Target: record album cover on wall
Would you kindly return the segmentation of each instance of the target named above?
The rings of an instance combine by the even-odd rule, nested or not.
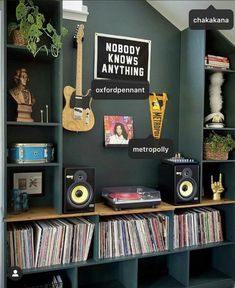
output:
[[[129,142],[129,140],[133,138],[133,117],[129,116],[112,116],[108,115],[110,116],[104,116],[104,134],[105,146],[108,147],[124,147],[128,146]]]

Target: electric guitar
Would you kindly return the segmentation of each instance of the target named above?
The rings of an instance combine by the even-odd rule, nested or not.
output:
[[[64,91],[65,105],[63,111],[63,125],[64,129],[77,132],[82,131],[88,131],[92,129],[94,125],[95,121],[93,112],[91,109],[91,104],[92,100],[91,95],[91,89],[88,89],[87,93],[83,96],[82,89],[82,43],[84,35],[84,26],[82,23],[78,28],[75,35],[77,46],[77,52],[76,75],[76,89],[70,86],[64,87]]]

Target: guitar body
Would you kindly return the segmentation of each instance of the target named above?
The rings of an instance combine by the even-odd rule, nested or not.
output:
[[[76,96],[76,89],[70,86],[66,86],[64,89],[65,107],[64,105],[63,114],[63,127],[68,130],[77,132],[82,131],[88,131],[92,129],[95,123],[94,115],[92,110],[91,109],[90,105],[92,100],[90,94],[90,89],[88,90],[86,95],[78,96]],[[89,103],[84,108],[84,104],[82,108],[81,105],[74,105],[70,102],[74,102],[77,100],[72,101],[73,98],[78,98],[82,103],[85,103],[84,99],[89,100]]]

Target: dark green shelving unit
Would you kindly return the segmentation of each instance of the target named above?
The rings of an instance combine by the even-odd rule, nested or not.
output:
[[[231,108],[235,106],[235,98],[233,97],[235,84],[235,76],[234,72],[235,64],[235,46],[231,43],[218,31],[194,31],[187,29],[182,32],[181,45],[181,80],[180,113],[181,117],[179,127],[179,150],[199,160],[201,164],[200,180],[200,189],[203,197],[211,198],[210,178],[212,174],[215,177],[221,173],[223,174],[223,182],[225,189],[223,197],[229,199],[235,199],[235,186],[233,182],[235,169],[234,153],[229,154],[229,160],[223,161],[203,160],[203,139],[213,130],[221,134],[231,133],[234,137],[235,125],[235,118]],[[226,240],[222,246],[219,242],[217,248],[215,244],[203,246],[195,248],[189,246],[189,279],[188,283],[189,287],[212,288],[233,287],[235,278],[235,270],[227,268],[234,265],[235,255],[235,241],[234,233],[235,207],[232,203],[231,205],[219,205],[215,207],[220,210],[223,220],[224,235]],[[225,79],[222,89],[223,101],[223,110],[222,112],[225,116],[225,128],[212,129],[204,126],[204,117],[210,113],[209,104],[209,76],[214,72],[222,72]],[[230,58],[231,69],[227,70],[204,68],[204,56],[208,54],[226,56]]]
[[[87,261],[46,267],[27,269],[23,270],[23,280],[27,278],[42,277],[58,272],[66,279],[66,288],[178,288],[182,287],[209,288],[230,288],[234,287],[235,273],[234,269],[235,261],[235,209],[233,201],[215,204],[211,202],[205,201],[197,207],[210,205],[220,210],[222,215],[224,231],[224,242],[173,249],[173,224],[174,210],[178,208],[170,205],[157,208],[155,213],[163,213],[169,216],[170,221],[169,234],[169,250],[163,252],[105,259],[98,259],[99,221],[105,216],[114,216],[119,214],[111,209],[107,212],[97,208],[93,215],[82,215],[95,223],[95,231]],[[30,89],[35,94],[36,102],[33,108],[35,123],[20,123],[15,121],[15,115],[7,91],[5,97],[5,130],[7,136],[5,142],[5,152],[9,144],[27,142],[54,143],[56,148],[56,162],[39,164],[21,164],[9,163],[5,156],[5,173],[6,177],[5,186],[5,237],[7,229],[8,222],[17,222],[17,214],[14,219],[7,216],[11,212],[8,208],[10,203],[11,176],[14,171],[44,171],[46,183],[44,197],[31,199],[31,209],[35,208],[33,215],[26,214],[23,218],[19,215],[18,222],[45,219],[45,215],[35,212],[39,207],[42,211],[46,207],[53,208],[52,216],[48,215],[48,219],[53,219],[62,217],[66,218],[70,215],[62,215],[62,203],[63,131],[61,122],[63,103],[62,66],[63,60],[61,54],[58,59],[46,55],[45,51],[41,51],[35,59],[29,53],[25,47],[16,47],[11,44],[5,44],[6,61],[5,70],[7,90],[12,87],[12,79],[15,69],[21,67],[26,67],[30,76]],[[233,180],[235,173],[235,157],[227,161],[203,161],[203,137],[213,129],[204,127],[204,117],[208,110],[206,98],[208,86],[207,80],[211,72],[221,71],[220,69],[208,69],[204,67],[204,57],[206,53],[229,56],[231,60],[231,70],[222,71],[225,75],[226,79],[224,90],[224,107],[227,127],[212,130],[228,131],[235,135],[235,115],[232,110],[235,104],[233,93],[235,86],[235,47],[223,38],[219,32],[186,30],[181,33],[181,66],[179,112],[178,149],[186,155],[199,160],[201,164],[200,189],[208,197],[210,174],[221,170],[225,176],[226,189],[223,197],[228,199],[235,200],[235,184]],[[62,23],[62,1],[58,0],[36,1],[42,8],[44,12],[58,28]],[[13,17],[16,0],[10,0],[5,2],[5,26]],[[49,123],[40,123],[40,111],[45,105],[49,105]],[[5,277],[4,288],[12,287],[10,281]],[[21,287],[22,282],[14,282],[14,288]],[[7,273],[7,261],[4,268]],[[143,209],[142,213],[149,211]],[[186,205],[179,208],[184,209]]]
[[[7,32],[7,24],[15,19],[15,8],[18,2],[14,0],[4,1],[5,31],[5,57],[6,61],[5,66],[5,85],[6,89],[5,94],[5,129],[6,133],[5,142],[5,173],[6,177],[5,186],[5,205],[4,216],[11,212],[10,204],[11,200],[10,191],[12,188],[12,174],[15,172],[24,172],[43,171],[45,185],[43,188],[43,195],[38,197],[30,197],[30,207],[41,207],[42,210],[46,206],[53,207],[57,213],[62,213],[62,153],[63,133],[61,115],[63,99],[62,94],[62,54],[57,58],[47,55],[45,50],[41,50],[35,58],[28,52],[27,48],[13,45],[9,43]],[[13,78],[15,71],[20,68],[26,68],[29,76],[28,88],[34,96],[36,101],[33,107],[33,111],[32,116],[35,122],[29,123],[16,122],[16,105],[7,91],[14,86]],[[50,163],[17,164],[9,162],[7,158],[7,147],[13,143],[53,143],[55,147],[55,161]],[[62,24],[62,1],[37,1],[42,11],[55,27],[59,29]],[[73,270],[68,267],[65,271],[59,267],[56,269],[60,270],[68,281],[69,285],[72,281]],[[49,108],[49,123],[41,123],[40,114],[40,110],[44,109],[44,122],[46,112],[45,107],[47,104]],[[11,287],[9,280],[5,277],[3,287]],[[5,269],[5,276],[7,275],[7,263]],[[32,277],[26,273],[26,278]],[[18,282],[19,287],[23,287],[20,282]],[[44,270],[46,276],[46,270],[42,269]]]

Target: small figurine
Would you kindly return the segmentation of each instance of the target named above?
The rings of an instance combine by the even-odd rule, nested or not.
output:
[[[217,182],[215,181],[214,183],[213,179],[213,175],[211,175],[211,188],[213,192],[213,200],[221,200],[221,194],[224,190],[223,186],[222,185],[222,175],[220,172],[219,177],[219,181]]]
[[[28,71],[24,68],[19,68],[21,69],[17,69],[14,78],[16,85],[15,87],[9,90],[10,95],[12,96],[17,103],[18,104],[17,109],[18,114],[17,117],[17,121],[20,122],[32,122],[34,121],[31,116],[32,111],[32,107],[35,103],[35,99],[32,94],[27,88],[27,83],[29,80],[27,72]]]
[[[28,210],[29,208],[29,204],[28,193],[18,189],[14,189],[10,192],[12,192],[12,201],[13,213],[16,214],[21,213]]]

